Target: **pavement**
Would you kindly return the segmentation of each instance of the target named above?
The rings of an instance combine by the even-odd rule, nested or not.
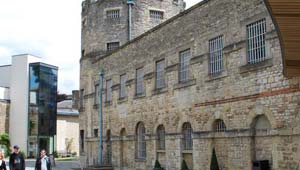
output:
[[[56,161],[56,166],[51,168],[53,169],[51,170],[68,170],[81,169],[80,166],[80,165],[78,160],[73,160],[75,161]],[[34,170],[35,162],[35,160],[26,160],[26,170]],[[8,166],[7,169],[9,170]],[[8,165],[8,162],[7,163]]]

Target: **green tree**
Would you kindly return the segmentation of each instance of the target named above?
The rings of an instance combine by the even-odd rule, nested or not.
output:
[[[10,142],[9,135],[6,133],[2,134],[0,136],[0,145],[4,146],[5,151],[5,155],[9,155],[11,153],[10,146]]]
[[[183,160],[181,166],[181,170],[189,170],[189,169],[185,160]]]
[[[154,170],[164,170],[164,168],[162,168],[158,160],[155,161],[155,165],[153,169]]]
[[[210,170],[219,170],[219,168],[216,154],[215,149],[216,148],[213,148],[212,157],[211,159]]]

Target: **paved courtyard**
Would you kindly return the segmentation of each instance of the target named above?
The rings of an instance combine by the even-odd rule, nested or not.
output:
[[[79,161],[57,161],[56,164],[56,166],[51,169],[54,170],[71,170],[76,168],[76,169],[80,168],[80,166]],[[26,160],[26,170],[34,170],[35,160]]]

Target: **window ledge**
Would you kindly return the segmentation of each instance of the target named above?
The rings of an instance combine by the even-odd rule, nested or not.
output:
[[[206,81],[207,82],[208,82],[220,79],[227,77],[228,75],[227,71],[223,71],[217,74],[212,74],[208,75],[208,77]]]
[[[138,162],[146,162],[146,158],[136,158],[135,161]]]
[[[159,150],[158,148],[157,153],[165,153],[167,151],[160,149]]]
[[[110,106],[112,105],[112,101],[105,101],[104,105],[105,107]]]
[[[192,154],[193,152],[193,150],[182,150],[182,153],[188,154]]]
[[[257,71],[257,70],[273,66],[273,59],[271,58],[267,58],[269,59],[265,59],[265,60],[255,64],[251,64],[247,63],[247,64],[240,67],[239,69],[240,73],[246,73],[252,71]]]
[[[124,97],[118,99],[118,104],[124,103],[124,102],[128,101],[128,97],[126,97],[128,96]]]
[[[146,97],[145,93],[141,94],[136,94],[134,97],[134,99],[141,99]]]
[[[162,94],[168,92],[168,91],[167,87],[162,87],[164,88],[159,88],[155,89],[152,91],[152,95],[157,95]]]
[[[174,88],[175,89],[185,88],[191,86],[195,85],[196,83],[196,79],[192,79],[184,82],[180,82],[180,83],[175,85]]]

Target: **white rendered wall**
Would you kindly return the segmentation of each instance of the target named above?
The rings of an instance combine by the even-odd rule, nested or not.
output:
[[[28,102],[29,96],[28,98],[29,74],[29,63],[38,62],[41,60],[39,58],[25,54],[26,55],[21,55],[13,56],[12,59],[10,88],[10,95],[11,103],[10,108],[9,131],[10,138],[12,146],[19,145],[21,150],[27,153],[27,140],[28,118]]]
[[[11,69],[11,65],[6,65],[8,66],[0,66],[0,87],[9,87],[10,85],[10,81]]]
[[[10,100],[9,92],[9,88],[4,87],[0,87],[0,101],[1,99],[4,100]]]

